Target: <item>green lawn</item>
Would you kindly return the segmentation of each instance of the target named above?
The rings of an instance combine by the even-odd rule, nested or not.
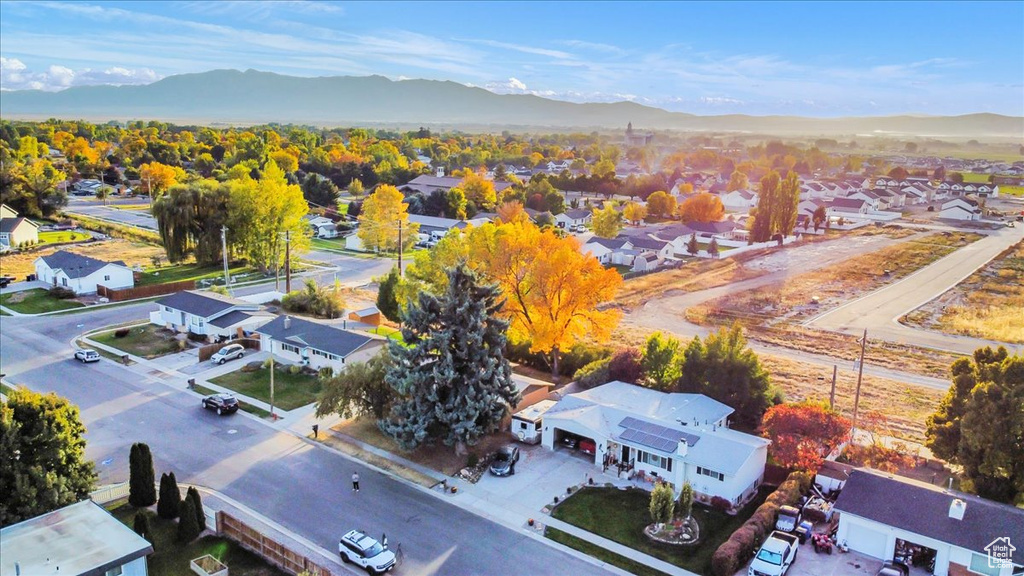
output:
[[[161,284],[190,280],[199,280],[212,278],[223,279],[223,265],[206,265],[202,266],[192,263],[146,269],[136,285],[141,286]],[[249,266],[236,265],[229,268],[229,274],[235,276],[253,271]]]
[[[154,552],[147,557],[148,572],[149,576],[195,576],[188,562],[209,553],[227,566],[229,573],[235,575],[260,576],[286,576],[285,573],[265,562],[262,558],[244,549],[238,544],[225,538],[214,536],[205,536],[185,545],[176,541],[177,521],[161,519],[151,510],[144,511],[149,517],[154,539]],[[115,517],[131,529],[137,509],[125,502],[107,508]]]
[[[665,576],[665,573],[605,549],[601,547],[551,527],[545,529],[545,537],[625,570],[633,574],[641,576]]]
[[[981,174],[969,172],[963,172],[963,183],[989,183],[990,174]]]
[[[274,376],[274,407],[287,411],[313,403],[322,388],[318,377],[301,374],[291,374],[279,365]],[[230,389],[240,394],[270,403],[270,386],[269,369],[262,369],[252,372],[244,372],[237,370],[210,380],[211,382]]]
[[[999,190],[1000,196],[1004,195],[1013,196],[1017,196],[1024,197],[1024,186],[1004,185],[999,185]]]
[[[39,288],[30,290],[0,295],[0,304],[16,312],[27,314],[35,314],[84,307],[81,303],[71,300],[64,300],[52,297],[46,289]]]
[[[82,232],[64,231],[50,231],[38,233],[39,241],[39,245],[48,244],[72,242],[76,242],[89,239],[91,235]]]
[[[754,511],[765,499],[771,490],[762,488],[757,497],[736,515],[732,516],[700,504],[695,504],[693,514],[700,524],[700,541],[695,546],[674,546],[657,543],[650,540],[643,534],[643,529],[651,523],[649,512],[650,493],[640,489],[619,490],[615,488],[584,488],[554,509],[551,516],[670,563],[700,574],[709,574],[712,554]]]
[[[132,328],[127,336],[120,338],[115,337],[116,329],[88,336],[95,342],[107,345],[133,355],[149,359],[168,354],[178,352],[180,348],[177,340],[165,329],[155,325],[149,324]]]
[[[369,333],[385,337],[391,340],[395,340],[401,343],[405,342],[400,330],[384,326],[379,326],[368,331]]]

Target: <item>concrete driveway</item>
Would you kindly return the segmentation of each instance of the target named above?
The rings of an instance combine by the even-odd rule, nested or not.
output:
[[[840,553],[835,548],[832,555],[815,552],[813,546],[809,543],[800,547],[797,558],[787,573],[787,576],[875,576],[882,565],[882,561],[852,552],[848,553]],[[748,563],[736,576],[747,576]]]
[[[582,453],[560,449],[553,451],[538,445],[528,445],[516,443],[520,448],[520,459],[515,468],[516,474],[505,477],[497,477],[487,472],[473,488],[473,494],[490,500],[501,507],[507,504],[527,509],[535,513],[553,501],[554,495],[565,495],[567,487],[586,482],[588,477],[593,476],[596,483],[601,481],[601,471],[593,465],[590,456],[583,457]]]

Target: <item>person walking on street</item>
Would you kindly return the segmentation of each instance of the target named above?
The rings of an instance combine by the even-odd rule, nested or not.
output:
[[[357,472],[353,472],[352,477],[352,486],[353,484],[352,490],[356,492],[360,491],[359,480],[359,476]]]

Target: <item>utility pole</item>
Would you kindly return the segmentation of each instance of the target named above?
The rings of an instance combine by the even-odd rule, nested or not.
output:
[[[225,285],[230,295],[230,282],[229,269],[228,254],[226,246],[226,233],[227,229],[226,226],[222,226],[221,231],[222,251]]]
[[[838,365],[834,364],[832,383],[830,397],[830,409],[834,411],[835,405],[835,395],[837,380],[837,375]]]
[[[403,230],[402,225],[402,221],[400,218],[398,221],[398,266],[400,278],[402,275],[402,254],[403,250],[402,235]]]
[[[862,344],[858,372],[858,376],[853,414],[852,425],[853,434],[855,435],[857,426],[859,402],[860,396],[865,354],[867,335],[867,329],[865,329],[861,343]],[[853,436],[850,441],[854,441]]]
[[[290,286],[290,231],[285,231],[286,255],[285,266],[286,288],[286,293],[291,293]]]
[[[274,411],[274,370],[273,342],[271,339],[270,346],[270,413],[272,419],[276,420],[276,415]]]

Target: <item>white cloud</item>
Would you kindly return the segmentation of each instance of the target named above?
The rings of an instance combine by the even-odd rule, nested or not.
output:
[[[55,91],[74,86],[103,84],[109,85],[148,84],[161,78],[156,72],[148,68],[131,68],[115,66],[100,70],[85,68],[75,70],[66,66],[54,64],[47,67],[45,71],[33,71],[18,59],[0,57],[0,89],[5,90],[16,90],[23,89]]]
[[[488,82],[484,87],[488,90],[500,94],[521,94],[530,93],[526,84],[514,77],[510,77],[507,81],[493,82]]]

